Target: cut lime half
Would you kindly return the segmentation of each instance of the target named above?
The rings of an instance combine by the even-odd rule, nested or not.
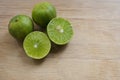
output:
[[[47,26],[47,32],[49,37],[55,44],[62,45],[67,44],[69,42],[73,35],[73,30],[71,24],[69,23],[70,22],[62,18],[53,18],[49,23]]]
[[[45,33],[39,31],[35,31],[30,33],[29,33],[26,37],[23,43],[23,47],[25,51],[28,56],[34,59],[41,59],[45,57],[45,55],[46,57],[49,52],[51,48],[51,44],[50,41]]]

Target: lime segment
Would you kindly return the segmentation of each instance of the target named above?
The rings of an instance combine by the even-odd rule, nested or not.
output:
[[[23,47],[27,55],[32,58],[37,59],[41,59],[45,57],[45,55],[46,57],[49,52],[51,47],[51,45],[50,41],[47,36],[47,35],[42,32],[37,31],[33,31],[35,32],[32,32],[26,36],[26,37],[23,43]]]
[[[49,23],[47,27],[47,32],[50,39],[55,43],[59,45],[63,45],[69,42],[73,35],[73,32],[71,24],[66,20],[62,18],[55,18],[53,19],[49,22]]]

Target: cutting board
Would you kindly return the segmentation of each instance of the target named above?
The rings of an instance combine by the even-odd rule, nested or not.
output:
[[[0,0],[0,80],[120,80],[120,0],[46,0],[46,1],[50,2],[55,6],[57,10],[57,14],[59,17],[63,17],[71,22],[74,31],[74,35],[70,42],[67,45],[59,47],[54,47],[54,48],[45,59],[40,60],[36,60],[32,59],[27,56],[26,55],[24,51],[21,43],[17,41],[9,34],[8,29],[8,24],[10,19],[14,16],[18,14],[23,14],[27,15],[31,17],[31,12],[33,7],[36,3],[44,1],[44,0]]]

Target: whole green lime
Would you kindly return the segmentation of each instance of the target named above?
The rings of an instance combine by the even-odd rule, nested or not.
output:
[[[15,38],[18,40],[23,41],[27,34],[33,31],[33,28],[34,26],[31,18],[25,15],[17,15],[11,19],[8,26],[9,33]]]
[[[56,17],[56,9],[55,8],[51,3],[47,2],[41,2],[43,3],[39,3],[35,5],[32,11],[32,17],[35,23],[43,27],[46,27],[49,22],[51,19]]]

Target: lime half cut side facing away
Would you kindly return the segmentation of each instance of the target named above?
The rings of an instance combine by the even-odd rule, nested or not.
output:
[[[26,37],[23,43],[23,47],[25,51],[28,56],[34,59],[41,59],[45,57],[45,55],[46,57],[49,52],[51,48],[51,43],[49,39],[45,33],[39,31],[35,31],[30,33],[26,36]]]
[[[70,21],[68,21],[63,18],[53,18],[49,23],[47,27],[47,32],[50,39],[50,40],[56,44],[61,45],[67,44],[69,42],[73,35],[73,30],[71,24],[68,22]]]

